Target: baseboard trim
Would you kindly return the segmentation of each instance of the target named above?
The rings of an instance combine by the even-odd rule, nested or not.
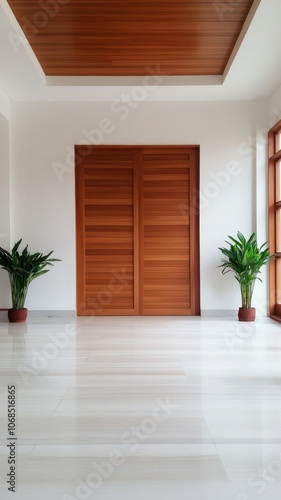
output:
[[[76,310],[28,310],[28,317],[31,318],[75,318],[76,316]],[[222,310],[214,309],[202,309],[200,316],[206,318],[228,318],[226,317],[233,318],[237,318],[238,313],[238,309],[226,309]],[[2,309],[0,312],[0,319],[4,319],[7,318],[7,310]]]
[[[51,317],[72,317],[70,318],[76,317],[76,313],[75,310],[28,310],[28,316],[32,318]],[[0,318],[6,318],[8,309],[1,309],[0,312]]]
[[[40,317],[74,317],[77,315],[76,314],[75,310],[28,310],[28,315],[35,318]]]
[[[205,309],[201,310],[201,316],[204,317],[237,317],[238,311],[238,309],[232,310],[233,309],[217,310],[216,310]]]

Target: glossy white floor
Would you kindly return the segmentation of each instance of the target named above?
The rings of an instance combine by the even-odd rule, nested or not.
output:
[[[30,317],[26,325],[9,325],[3,318],[0,323],[1,412],[0,417],[0,500],[15,498],[21,500],[145,500],[248,500],[256,499],[281,500],[281,325],[266,318],[250,323],[240,323],[234,318],[227,319],[167,317],[38,318]],[[13,457],[12,440],[8,433],[8,386],[16,385],[16,443],[15,472],[17,480],[17,490],[13,497],[8,488],[7,479]]]

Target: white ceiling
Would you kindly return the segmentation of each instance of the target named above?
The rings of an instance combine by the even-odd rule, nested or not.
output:
[[[147,82],[142,78],[137,77],[103,78],[50,78],[46,79],[32,51],[8,6],[6,0],[0,0],[0,86],[12,101],[111,101],[115,99],[126,100],[135,98],[140,100],[157,101],[220,100],[246,100],[253,99],[263,96],[268,97],[281,83],[281,0],[261,0],[253,19],[240,46],[232,64],[224,79],[219,77],[205,78],[164,77],[159,74],[157,80],[149,80],[149,84],[156,83],[155,87],[149,89],[142,86]],[[229,2],[229,6],[235,9],[234,2]]]

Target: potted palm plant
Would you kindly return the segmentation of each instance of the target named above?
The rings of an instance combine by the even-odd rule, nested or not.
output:
[[[266,265],[269,261],[275,258],[275,254],[270,254],[266,242],[258,248],[256,236],[254,232],[247,240],[239,230],[236,238],[229,236],[230,241],[226,241],[230,248],[218,247],[226,258],[222,258],[222,264],[218,267],[222,267],[222,275],[232,271],[239,284],[241,293],[242,305],[239,309],[238,315],[239,321],[255,321],[256,309],[252,307],[252,297],[255,283],[257,279],[262,281],[258,275],[262,266]]]
[[[21,239],[15,243],[11,251],[11,253],[0,246],[0,267],[8,272],[11,290],[12,308],[8,310],[8,317],[10,322],[24,322],[27,316],[28,310],[24,307],[27,294],[30,283],[36,278],[48,272],[50,269],[44,269],[48,266],[53,266],[53,262],[61,260],[60,259],[50,258],[52,251],[45,255],[41,253],[37,253],[31,254],[28,249],[28,244],[20,253],[18,249],[23,239]]]

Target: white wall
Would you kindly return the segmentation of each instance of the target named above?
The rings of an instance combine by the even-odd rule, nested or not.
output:
[[[0,246],[9,249],[10,241],[10,184],[9,161],[9,122],[0,114],[0,194]],[[6,307],[10,307],[10,295],[8,277],[6,272],[0,269],[0,308]]]
[[[281,120],[281,84],[273,93],[268,103],[268,111],[270,127],[271,127],[280,120]]]
[[[8,97],[4,91],[3,91],[0,86],[0,115],[8,120],[10,116],[10,101]]]
[[[252,102],[221,102],[157,103],[139,102],[133,110],[126,104],[112,108],[111,103],[16,103],[12,104],[11,149],[12,200],[12,241],[21,237],[30,244],[30,249],[44,251],[55,250],[54,255],[62,259],[47,275],[32,283],[27,300],[27,307],[31,309],[75,309],[75,228],[73,146],[81,142],[99,141],[104,144],[200,144],[201,219],[200,223],[201,255],[201,310],[235,309],[240,305],[239,288],[232,276],[221,277],[221,270],[217,268],[222,257],[217,247],[223,245],[228,234],[235,235],[238,229],[248,235],[255,229],[255,208],[256,188],[255,183],[256,153],[256,104]],[[102,119],[107,119],[107,123],[101,123]]]

